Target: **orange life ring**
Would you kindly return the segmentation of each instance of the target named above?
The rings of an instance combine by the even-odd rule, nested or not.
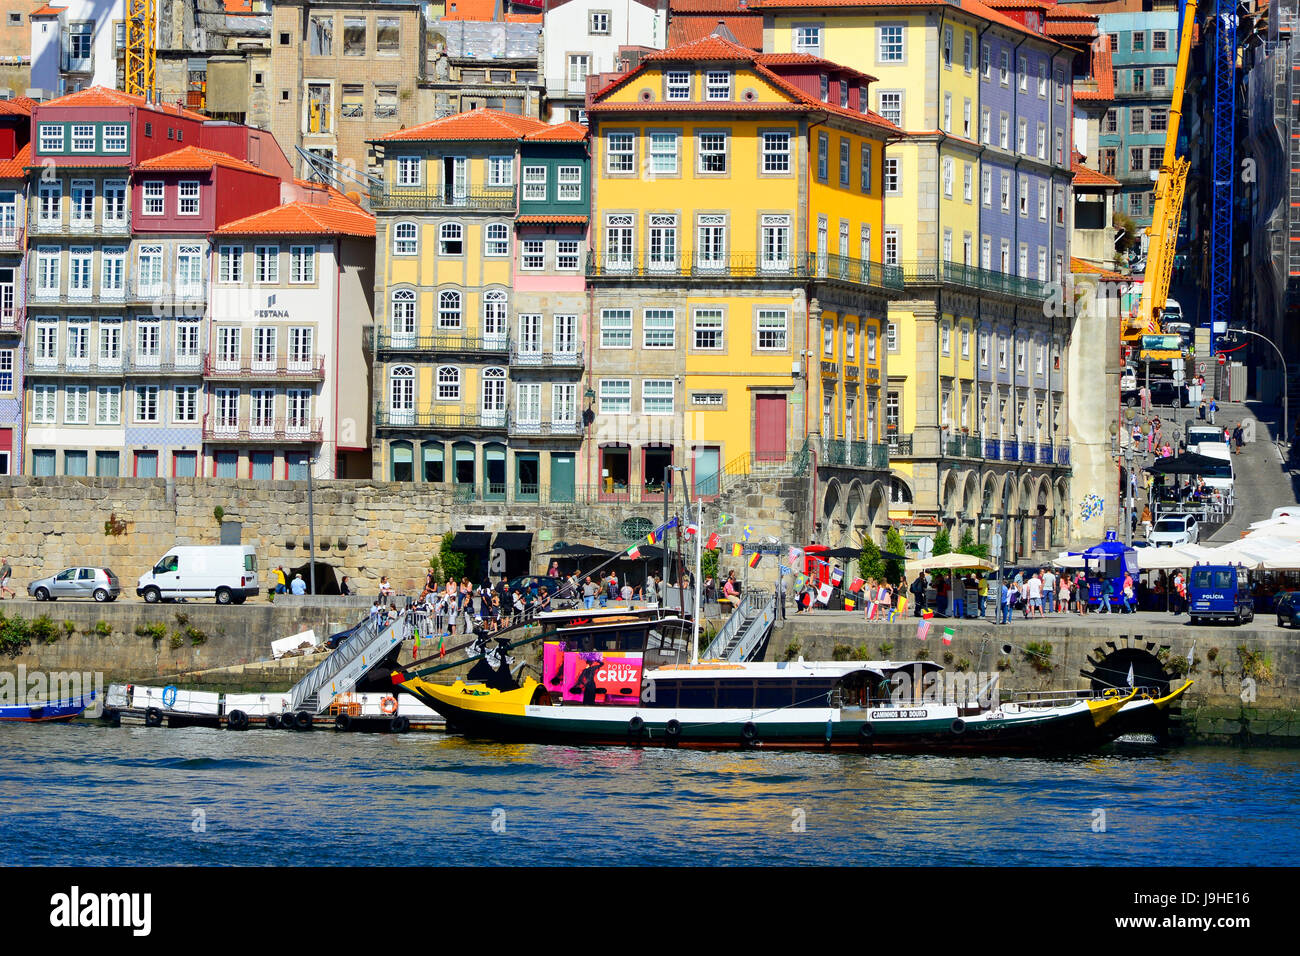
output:
[[[394,696],[386,696],[381,700],[380,705],[381,711],[386,715],[391,715],[395,714],[398,708],[398,704]]]

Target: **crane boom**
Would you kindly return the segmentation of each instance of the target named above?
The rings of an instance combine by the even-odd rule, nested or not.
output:
[[[1177,143],[1185,86],[1188,73],[1197,5],[1195,0],[1186,0],[1182,16],[1179,51],[1162,161],[1155,187],[1155,204],[1151,226],[1147,230],[1149,240],[1143,286],[1136,314],[1131,317],[1126,339],[1135,339],[1144,334],[1160,334],[1162,330],[1155,314],[1155,309],[1162,309],[1167,299],[1189,165],[1187,158],[1177,156]]]
[[[149,97],[155,92],[155,65],[156,61],[155,38],[156,9],[154,0],[127,0],[125,49],[124,54],[124,89],[128,94]]]

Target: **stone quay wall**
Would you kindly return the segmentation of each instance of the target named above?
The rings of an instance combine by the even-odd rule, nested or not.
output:
[[[792,641],[805,660],[831,660],[837,645],[865,649],[872,659],[910,660],[928,656],[951,671],[961,665],[970,671],[999,672],[1001,690],[1010,692],[1088,689],[1093,663],[1109,653],[1129,647],[1184,656],[1192,652],[1196,661],[1188,676],[1194,683],[1181,700],[1181,728],[1185,741],[1199,743],[1300,747],[1300,643],[1291,631],[1142,623],[1125,633],[1083,624],[1059,624],[1031,629],[1019,622],[1006,628],[987,622],[946,620],[935,616],[926,641],[917,639],[917,618],[891,623],[864,622],[859,614],[816,613],[789,617],[775,630],[766,650],[766,660],[783,660]],[[1030,643],[1049,643],[1053,651],[1046,662],[1026,654],[1024,648]],[[951,646],[942,645],[944,626],[955,626]]]
[[[14,568],[14,589],[70,565],[108,566],[115,571],[132,601],[136,579],[173,545],[219,545],[222,521],[241,523],[242,543],[256,546],[263,588],[273,567],[305,565],[310,554],[307,482],[250,480],[36,477],[0,477],[0,554]],[[662,505],[600,503],[548,504],[459,501],[448,487],[363,480],[333,480],[313,483],[313,510],[317,560],[349,576],[356,592],[375,594],[380,576],[386,574],[398,591],[418,591],[429,559],[449,530],[532,531],[532,568],[539,573],[547,566],[543,553],[562,540],[619,549],[630,543],[622,530],[626,518],[640,517],[657,524],[662,520]],[[733,514],[732,537],[746,524],[753,526],[755,539],[802,540],[808,531],[807,480],[785,477],[738,480],[706,508],[706,530],[719,509]],[[753,582],[774,582],[776,562],[768,560],[750,575]],[[744,567],[742,560],[723,558],[724,566]],[[105,531],[111,520],[121,533]]]

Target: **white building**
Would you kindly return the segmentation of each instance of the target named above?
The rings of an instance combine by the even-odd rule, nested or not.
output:
[[[123,44],[126,0],[67,0],[64,5],[46,4],[30,14],[31,42],[31,95],[35,98],[50,98],[98,85],[116,89],[118,52]]]
[[[549,0],[545,14],[542,44],[542,68],[550,122],[579,121],[584,107],[588,75],[621,71],[636,64],[617,62],[619,47],[634,46],[662,49],[666,46],[668,7],[667,0]]]

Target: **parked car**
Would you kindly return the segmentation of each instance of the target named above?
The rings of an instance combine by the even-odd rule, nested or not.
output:
[[[1300,626],[1300,591],[1283,591],[1274,595],[1274,606],[1277,617],[1278,626],[1283,627],[1287,626],[1294,627]]]
[[[1191,569],[1188,581],[1188,590],[1190,623],[1194,625],[1213,620],[1224,620],[1239,624],[1253,620],[1254,612],[1249,571],[1229,565],[1199,565]]]
[[[1148,538],[1150,544],[1156,547],[1198,543],[1199,535],[1199,523],[1196,516],[1188,514],[1178,514],[1161,517],[1157,519]]]
[[[1150,389],[1151,393],[1151,402],[1153,406],[1170,406],[1187,407],[1186,389],[1169,380],[1151,381]]]
[[[64,597],[92,598],[98,602],[115,601],[121,592],[120,581],[111,569],[95,567],[74,567],[62,570],[54,575],[31,582],[28,586],[28,594],[39,601],[54,600]]]

